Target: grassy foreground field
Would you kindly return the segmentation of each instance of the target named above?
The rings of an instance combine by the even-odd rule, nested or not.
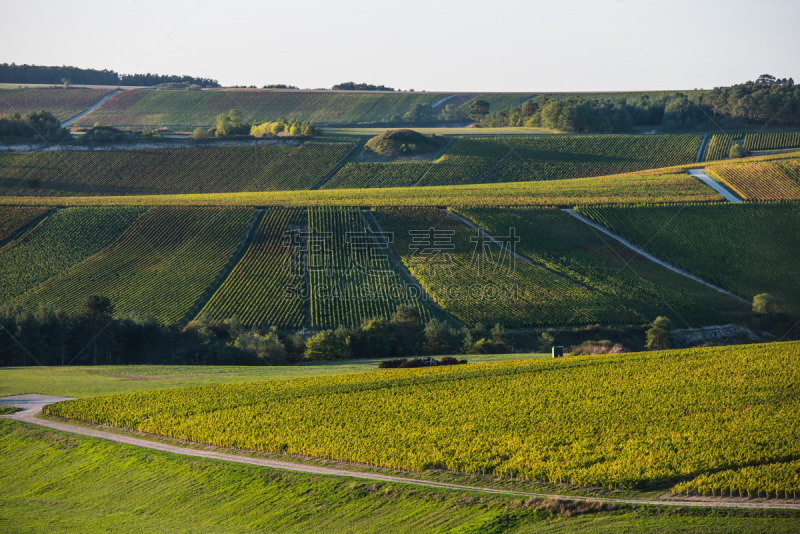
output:
[[[37,366],[10,368],[0,368],[0,396],[34,393],[81,398],[180,387],[266,381],[372,372],[377,370],[380,359],[362,359],[307,363],[289,366],[206,366],[184,365],[177,366],[151,365],[49,367]],[[525,354],[471,355],[466,357],[470,363],[493,363],[514,360],[549,358],[550,354],[536,353]]]
[[[668,487],[726,469],[741,470],[738,486],[708,488],[717,492],[792,492],[798,490],[794,459],[800,441],[798,376],[798,342],[682,350],[595,357],[576,357],[558,361],[511,362],[450,368],[405,370],[277,382],[183,388],[70,401],[46,407],[46,413],[224,447],[294,453],[413,470],[440,468],[467,473],[492,473],[496,476],[596,486],[638,488]],[[753,465],[775,465],[775,476],[750,476],[743,468]],[[397,421],[403,421],[403,434],[397,434]]]
[[[597,533],[628,532],[796,532],[798,514],[773,512],[716,512],[712,510],[665,510],[654,507],[605,511],[511,497],[482,497],[469,493],[406,487],[400,484],[368,483],[341,478],[297,474],[188,458],[44,430],[9,421],[0,421],[0,486],[0,529],[7,533],[117,531],[140,532],[335,532],[447,532],[458,533],[593,532]]]

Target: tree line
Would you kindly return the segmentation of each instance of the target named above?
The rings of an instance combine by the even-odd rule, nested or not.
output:
[[[65,79],[70,84],[93,85],[115,85],[150,86],[168,83],[182,83],[196,85],[203,87],[220,87],[219,81],[209,78],[181,75],[164,75],[148,73],[144,74],[120,74],[113,70],[86,69],[70,66],[58,66],[20,65],[4,63],[0,65],[0,82],[5,83],[34,84],[66,84]]]
[[[775,126],[800,126],[800,86],[795,85],[793,79],[778,79],[770,75],[762,75],[757,80],[731,86],[687,93],[679,92],[594,95],[574,95],[565,97],[547,96],[535,97],[518,106],[491,113],[480,120],[480,124],[487,127],[518,126],[538,127],[573,132],[627,132],[636,127],[659,127],[669,130],[685,130],[699,127],[715,129],[757,124],[769,124]]]

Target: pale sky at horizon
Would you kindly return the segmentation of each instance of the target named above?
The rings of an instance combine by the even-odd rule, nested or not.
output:
[[[800,80],[800,1],[772,0],[757,2],[713,0],[593,0],[503,1],[408,0],[400,4],[357,1],[246,2],[122,0],[118,2],[31,0],[5,0],[1,3],[0,62],[112,69],[121,73],[187,74],[214,78],[224,85],[284,83],[306,88],[329,87],[344,80],[380,84],[402,89],[437,91],[581,91],[709,88],[751,80],[763,73]]]

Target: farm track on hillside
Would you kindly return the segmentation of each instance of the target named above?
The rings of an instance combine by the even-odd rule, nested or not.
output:
[[[20,422],[62,432],[185,456],[257,466],[287,471],[320,475],[347,477],[374,481],[488,494],[581,501],[589,501],[613,504],[705,508],[738,509],[769,509],[800,510],[800,504],[784,500],[771,501],[751,499],[714,499],[692,498],[635,499],[596,497],[528,492],[476,486],[470,486],[328,467],[309,464],[240,455],[185,447],[122,434],[105,431],[100,428],[75,425],[37,417],[45,405],[70,399],[63,397],[53,397],[42,395],[24,395],[0,399],[0,404],[21,407],[22,411],[3,417]]]

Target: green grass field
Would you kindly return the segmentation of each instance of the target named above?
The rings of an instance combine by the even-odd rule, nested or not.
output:
[[[796,282],[800,264],[800,207],[797,203],[771,204],[742,203],[744,204],[682,205],[653,207],[637,206],[607,207],[578,207],[577,211],[589,217],[657,256],[698,276],[749,299],[757,294],[768,292],[783,300],[790,310],[800,310],[800,286]]]
[[[399,370],[288,381],[184,388],[64,402],[45,408],[51,414],[212,445],[275,452],[285,452],[411,470],[445,469],[463,473],[492,473],[498,477],[570,483],[574,485],[637,488],[666,488],[720,471],[756,465],[775,465],[782,478],[749,477],[746,470],[732,491],[797,491],[797,463],[784,463],[796,454],[800,428],[797,424],[799,342],[693,349],[427,369]],[[397,435],[397,421],[403,421],[403,435]]]
[[[177,366],[159,365],[83,366],[49,367],[37,366],[8,368],[0,368],[0,396],[34,393],[82,398],[123,393],[203,385],[226,384],[360,373],[377,371],[380,359],[363,359],[304,363],[288,366],[206,366],[184,365]],[[549,358],[550,354],[532,353],[490,355],[481,354],[465,356],[469,363],[493,363],[514,360]]]
[[[258,532],[410,532],[495,533],[576,532],[604,533],[621,532],[671,532],[700,531],[709,533],[740,532],[796,532],[798,520],[797,514],[773,512],[716,512],[712,510],[663,510],[656,507],[576,513],[579,508],[538,501],[511,497],[487,497],[466,493],[274,471],[255,467],[188,458],[40,429],[9,421],[0,421],[0,449],[4,460],[0,465],[0,529],[7,533],[116,531],[177,533],[190,531],[227,533]]]

